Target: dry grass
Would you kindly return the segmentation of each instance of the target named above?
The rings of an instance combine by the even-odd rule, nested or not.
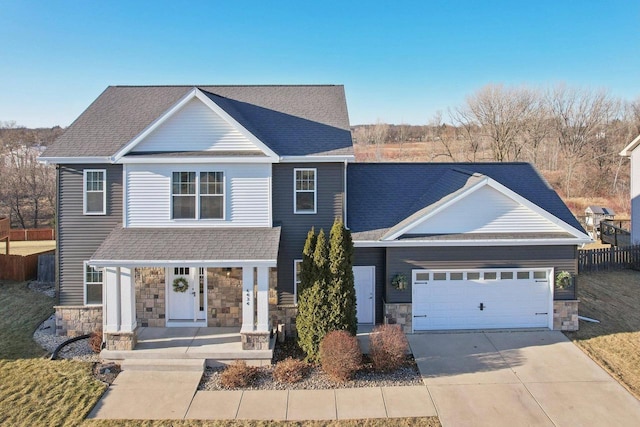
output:
[[[44,252],[56,249],[56,241],[45,240],[47,241],[11,241],[9,250],[10,254],[15,255],[27,255]],[[4,242],[0,242],[0,254],[6,254],[6,247]]]
[[[581,274],[578,283],[578,297],[580,301],[580,315],[600,320],[601,323],[591,323],[580,320],[580,331],[565,334],[636,396],[640,399],[640,272],[628,270],[618,272]]]

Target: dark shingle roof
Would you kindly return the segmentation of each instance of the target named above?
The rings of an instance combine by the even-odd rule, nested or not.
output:
[[[353,151],[344,88],[337,85],[313,85],[309,86],[196,86],[230,115],[279,155],[285,156],[312,155],[352,155]],[[195,86],[110,86],[78,117],[60,138],[47,148],[43,157],[94,157],[111,156],[130,141],[189,92]]]
[[[446,198],[469,185],[475,179],[474,174],[481,174],[491,178],[580,231],[584,230],[557,194],[529,163],[355,163],[348,167],[348,214],[347,223],[353,234],[354,240],[378,240],[393,227],[430,205]]]
[[[277,260],[280,237],[280,227],[265,228],[124,228],[117,226],[107,237],[91,258],[92,261],[109,261],[132,260],[159,261],[196,261],[257,260]]]

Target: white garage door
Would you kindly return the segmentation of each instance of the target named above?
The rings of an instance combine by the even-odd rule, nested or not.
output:
[[[551,269],[483,269],[479,270],[413,270],[412,305],[414,331],[427,330],[548,327],[552,318]]]

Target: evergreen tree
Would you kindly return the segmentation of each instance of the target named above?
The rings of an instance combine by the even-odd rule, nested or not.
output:
[[[304,289],[308,288],[313,284],[315,275],[315,268],[313,260],[313,255],[315,250],[317,237],[313,227],[309,230],[302,254],[302,260],[299,273],[300,277],[300,282],[298,285],[297,291],[298,297],[303,293]]]
[[[328,290],[329,320],[331,330],[346,330],[355,336],[357,330],[356,299],[353,271],[353,244],[350,231],[345,228],[341,218],[336,218],[330,233],[329,266],[331,277]]]
[[[318,362],[320,340],[329,332],[329,320],[328,287],[331,278],[329,264],[327,241],[322,228],[315,239],[315,246],[313,242],[314,238],[310,231],[305,245],[306,256],[310,255],[309,250],[313,247],[311,275],[307,276],[305,271],[305,280],[312,279],[310,286],[302,285],[303,290],[298,295],[298,312],[296,323],[300,347],[306,352],[308,362]]]

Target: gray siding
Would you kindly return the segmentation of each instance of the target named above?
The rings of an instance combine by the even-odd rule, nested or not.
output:
[[[122,222],[122,165],[97,165],[62,165],[58,167],[58,265],[59,301],[60,305],[84,305],[83,272],[83,261],[88,260],[105,238],[117,224]],[[107,198],[106,215],[83,215],[83,171],[85,169],[105,169],[107,178]]]
[[[386,275],[385,260],[385,248],[355,248],[354,255],[354,266],[375,266],[375,324],[383,323],[383,306],[385,298],[385,279]]]
[[[577,274],[577,255],[575,246],[513,246],[511,247],[443,247],[431,248],[417,247],[387,248],[386,258],[387,274],[385,278],[386,300],[391,303],[411,302],[411,269],[453,269],[476,268],[546,268],[551,267]],[[405,274],[409,281],[409,287],[405,290],[397,290],[390,285],[391,277],[397,274]],[[572,288],[562,291],[555,292],[554,299],[574,299],[574,292]]]
[[[317,232],[322,228],[328,234],[335,218],[343,216],[344,182],[344,163],[304,163],[302,164],[274,164],[272,188],[273,200],[273,223],[282,225],[278,264],[278,304],[294,304],[293,293],[294,284],[293,271],[293,260],[301,258],[305,240],[310,227],[315,227]],[[293,190],[294,168],[317,168],[317,214],[293,214]]]

